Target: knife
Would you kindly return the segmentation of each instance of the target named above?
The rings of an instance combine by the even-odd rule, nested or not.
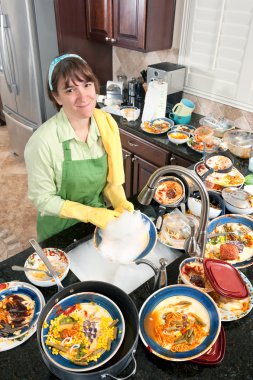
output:
[[[64,289],[54,269],[46,255],[40,246],[35,239],[30,239],[29,242],[35,250],[38,255],[44,263],[51,275],[54,279],[58,288],[58,291]]]

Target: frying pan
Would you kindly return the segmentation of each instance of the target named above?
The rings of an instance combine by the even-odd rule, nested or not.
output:
[[[55,375],[61,379],[66,380],[84,379],[91,380],[95,380],[108,378],[121,379],[116,377],[120,373],[133,361],[133,369],[131,372],[125,379],[133,375],[136,371],[136,362],[134,356],[138,342],[139,322],[138,312],[135,305],[129,296],[124,291],[117,287],[108,283],[97,281],[86,281],[70,285],[54,295],[48,302],[43,309],[40,315],[37,326],[37,340],[40,352],[45,363],[49,370]],[[90,291],[91,292],[95,292],[106,296],[116,303],[120,309],[124,317],[126,329],[124,339],[119,349],[111,359],[102,366],[90,371],[84,372],[71,372],[54,364],[46,355],[41,344],[41,331],[44,320],[51,309],[61,300],[73,294]]]
[[[204,162],[205,165],[208,170],[204,174],[200,175],[201,174],[197,173],[199,176],[203,181],[211,174],[215,172],[218,173],[227,173],[231,171],[234,163],[234,159],[232,155],[228,152],[215,152],[211,154],[210,154],[205,157]],[[211,166],[208,164],[208,160],[212,157],[216,157],[214,156],[219,156],[226,157],[230,159],[231,163],[228,167],[224,169],[220,169],[216,170]]]
[[[160,202],[154,197],[153,198],[154,205],[157,206],[159,205],[157,213],[157,217],[155,221],[156,228],[158,232],[161,230],[163,221],[163,215],[173,209],[177,207],[182,203],[186,203],[188,199],[190,192],[189,186],[187,181],[184,177],[177,174],[173,174],[173,176],[165,177],[161,179],[158,183],[158,185],[165,181],[169,178],[173,178],[174,177],[181,182],[182,185],[184,189],[184,193],[180,200],[173,204],[167,205],[169,204],[164,204]]]

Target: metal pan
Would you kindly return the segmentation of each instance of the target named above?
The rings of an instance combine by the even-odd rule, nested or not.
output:
[[[202,175],[200,177],[203,181],[211,174],[215,172],[218,173],[229,173],[232,169],[234,163],[234,159],[232,155],[228,152],[217,152],[210,154],[205,157],[204,162],[205,165],[208,170]],[[219,156],[228,158],[230,161],[227,167],[223,169],[215,169],[208,161],[213,157],[217,157],[217,161]]]
[[[129,296],[119,288],[108,283],[96,281],[88,281],[84,282],[80,282],[69,286],[57,293],[51,298],[43,309],[40,315],[37,326],[37,340],[40,352],[45,363],[49,370],[55,375],[61,379],[66,380],[84,379],[93,380],[109,378],[120,379],[116,377],[119,374],[132,362],[133,368],[128,376],[123,378],[126,379],[132,376],[136,371],[136,362],[134,356],[138,342],[139,321],[138,312],[135,305]],[[61,300],[75,293],[85,292],[88,291],[99,293],[109,298],[117,304],[121,311],[124,317],[126,330],[124,339],[119,349],[113,357],[107,362],[96,370],[95,369],[88,372],[71,372],[57,366],[49,360],[44,351],[41,344],[41,331],[44,320],[51,309]]]
[[[163,182],[167,181],[169,177],[170,178],[174,179],[179,183],[180,183],[183,189],[183,193],[179,200],[177,202],[169,204],[165,204],[158,201],[155,197],[154,195],[153,199],[154,201],[154,205],[158,205],[157,217],[154,223],[155,223],[158,232],[160,231],[162,227],[163,217],[164,214],[169,212],[173,209],[187,202],[190,192],[189,184],[188,183],[186,179],[182,176],[175,174],[172,175],[174,176],[169,176],[161,178],[158,182],[158,186]]]

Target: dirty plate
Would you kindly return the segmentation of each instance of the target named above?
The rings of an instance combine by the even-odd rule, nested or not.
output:
[[[204,143],[202,142],[197,142],[192,136],[187,142],[187,144],[190,148],[199,153],[203,153],[204,151]],[[212,137],[212,144],[206,144],[205,151],[207,153],[212,153],[218,150],[220,146],[221,142],[221,140],[220,139],[216,137]]]
[[[143,131],[149,134],[158,136],[167,133],[170,128],[174,126],[174,122],[170,119],[166,118],[159,118],[149,121],[144,121],[140,126]]]
[[[225,260],[238,269],[250,266],[253,264],[253,220],[249,217],[236,214],[229,214],[213,219],[209,224],[207,230],[208,236],[216,235],[208,239],[206,246],[205,257],[215,259],[221,259],[220,250],[221,245],[228,243],[236,244],[239,254],[237,258],[230,260]],[[224,261],[224,257],[222,257]]]
[[[26,340],[35,332],[39,315],[45,304],[44,298],[40,291],[32,285],[22,282],[12,281],[14,282],[9,282],[0,284],[0,298],[1,326],[4,326],[0,330],[0,351],[2,350],[10,349],[17,346],[17,339],[21,339],[22,343]],[[20,315],[22,315],[22,324],[20,321]],[[8,309],[7,311],[6,304],[8,302]],[[13,341],[11,344],[6,341]],[[6,319],[5,324],[3,321]]]

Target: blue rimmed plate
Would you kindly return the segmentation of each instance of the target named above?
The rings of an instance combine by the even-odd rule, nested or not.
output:
[[[1,337],[5,340],[15,340],[20,338],[32,331],[35,332],[38,319],[41,311],[45,304],[44,298],[41,292],[37,288],[32,285],[27,283],[13,281],[9,282],[0,284],[0,302],[4,303],[8,301],[9,305],[12,305],[12,308],[9,307],[8,316],[13,321],[3,327],[7,329],[5,333],[1,333]],[[15,318],[19,318],[20,316],[24,316],[24,321],[19,325],[15,322]],[[31,315],[26,313],[31,311]]]
[[[239,302],[241,301],[241,308],[235,308],[235,304],[234,302],[229,305],[229,302],[224,303],[224,307],[223,309],[221,304],[219,305],[219,309],[221,316],[221,321],[224,322],[228,322],[237,320],[242,318],[248,314],[252,310],[253,304],[253,287],[251,283],[248,279],[242,272],[238,270],[238,271],[246,285],[248,290],[249,296],[249,302],[246,310],[244,305],[243,304],[243,300],[239,300],[237,300],[239,305]]]
[[[241,268],[247,267],[253,264],[253,220],[249,217],[236,214],[228,214],[216,218],[211,221],[208,225],[207,231],[208,235],[220,233],[226,233],[224,225],[231,224],[232,223],[231,227],[235,233],[233,235],[235,238],[232,240],[238,240],[243,242],[244,246],[243,251],[239,255],[238,259],[231,261],[227,260],[227,262],[231,264],[238,269]],[[206,247],[205,257],[219,259],[218,250],[220,244],[226,243],[226,239],[224,237],[224,241],[220,242],[218,237],[208,240],[208,243]],[[243,232],[245,227],[249,231],[249,235]],[[245,242],[247,242],[247,247],[245,246]],[[210,242],[212,239],[212,245]]]
[[[106,296],[97,293],[89,292],[82,292],[66,297],[54,306],[47,315],[43,323],[41,331],[41,341],[43,349],[48,358],[57,366],[68,371],[83,372],[91,370],[101,366],[111,359],[116,353],[120,347],[123,341],[125,333],[125,323],[123,315],[118,306]],[[50,324],[53,320],[63,314],[70,317],[80,318],[80,315],[84,315],[84,321],[92,313],[98,320],[101,316],[110,317],[114,320],[119,320],[116,324],[117,330],[116,338],[112,341],[109,350],[104,352],[96,361],[91,361],[86,365],[78,365],[69,360],[68,358],[63,356],[65,354],[53,354],[46,342],[49,332]],[[95,328],[93,325],[93,334],[96,328],[95,334],[102,335],[103,333],[103,329],[98,322]],[[89,329],[84,328],[85,336],[89,336]],[[97,338],[92,337],[93,341]]]
[[[193,133],[195,129],[195,127],[191,125],[185,124],[186,125],[182,124],[178,124],[174,126],[170,129],[172,130],[176,130],[182,132],[186,132],[190,134],[194,134]]]
[[[221,327],[221,323],[220,314],[216,305],[212,299],[204,292],[187,285],[173,285],[161,289],[154,293],[146,300],[141,309],[139,314],[140,320],[140,335],[141,339],[150,352],[166,360],[175,361],[184,361],[191,360],[200,356],[210,349],[217,339],[219,335]],[[164,313],[164,311],[171,303],[176,301],[178,302],[187,300],[193,303],[191,307],[200,317],[199,313],[202,312],[201,316],[205,322],[209,325],[209,333],[199,345],[192,349],[184,352],[174,352],[163,347],[150,337],[145,329],[145,318],[156,309],[162,308]]]
[[[142,213],[141,214],[142,218],[145,223],[148,223],[149,227],[149,233],[148,240],[146,246],[140,254],[136,257],[134,261],[138,260],[143,258],[150,253],[156,244],[157,240],[157,231],[154,224],[149,217]],[[99,249],[99,245],[101,244],[102,240],[102,231],[98,226],[95,230],[94,235],[94,243],[95,247]]]
[[[162,136],[170,130],[174,125],[174,121],[168,118],[157,118],[150,121],[145,121],[141,124],[140,128],[146,133],[157,137]]]

